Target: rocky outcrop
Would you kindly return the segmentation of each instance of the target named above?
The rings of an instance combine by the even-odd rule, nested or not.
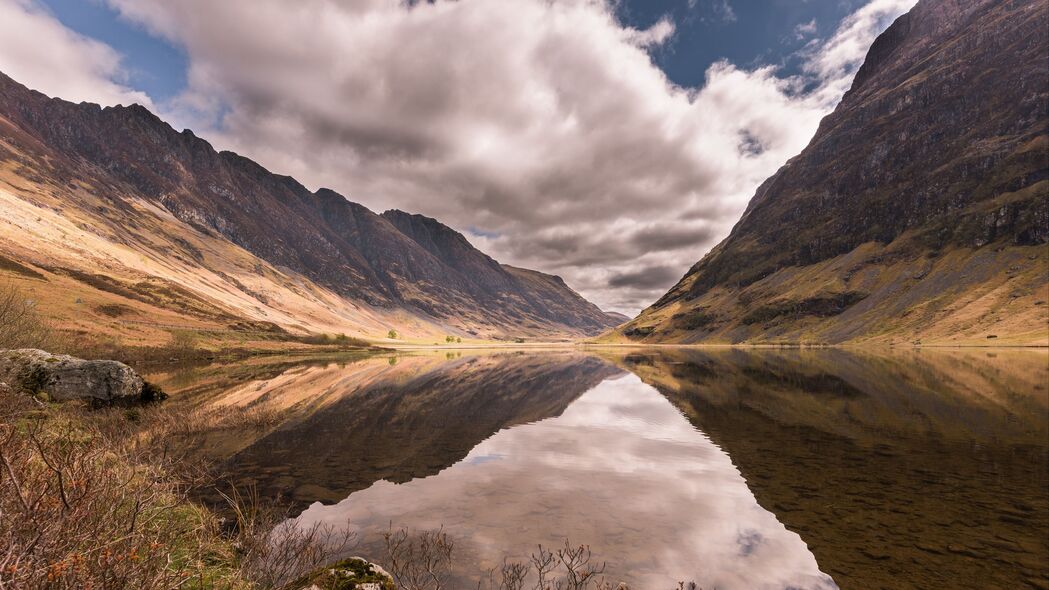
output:
[[[618,333],[628,339],[665,342],[839,342],[875,339],[960,341],[1010,335],[1015,343],[1045,343],[1047,264],[1045,245],[1049,237],[1049,133],[1049,59],[1049,14],[1044,3],[1033,0],[922,0],[876,39],[852,86],[833,113],[824,118],[810,144],[761,186],[729,236],[694,266],[674,288]]]
[[[84,360],[66,355],[55,355],[39,349],[16,349],[0,351],[0,380],[15,390],[31,394],[45,394],[53,401],[84,400],[94,405],[128,404],[159,399],[163,394],[155,387],[147,383],[131,368],[120,362],[108,360]]]

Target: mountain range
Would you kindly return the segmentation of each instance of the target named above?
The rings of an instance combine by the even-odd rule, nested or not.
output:
[[[800,343],[1049,344],[1049,134],[1049,24],[1044,3],[1036,0],[921,0],[875,40],[843,101],[822,122],[808,146],[762,184],[728,237],[692,267],[668,293],[605,340],[678,343]]]
[[[141,105],[107,107],[46,97],[0,73],[0,273],[24,287],[62,330],[87,338],[146,345],[170,338],[175,330],[261,339],[324,333],[379,339],[569,340],[596,336],[598,342],[700,344],[1049,344],[1049,11],[1037,0],[921,0],[875,40],[844,99],[821,123],[809,145],[761,185],[729,236],[696,263],[672,289],[634,319],[600,310],[555,276],[499,263],[472,246],[465,236],[433,219],[396,210],[378,214],[327,188],[314,191],[233,152],[218,151],[188,130],[178,132]]]
[[[188,130],[179,133],[141,105],[102,107],[88,103],[75,104],[35,92],[0,73],[0,242],[0,268],[24,281],[64,329],[90,336],[100,334],[149,342],[174,327],[213,331],[329,333],[380,339],[395,331],[398,338],[575,338],[599,333],[627,319],[602,312],[555,276],[501,264],[473,247],[463,235],[431,218],[395,210],[377,214],[329,189],[309,190],[293,178],[272,173],[249,159],[228,151],[220,152]]]

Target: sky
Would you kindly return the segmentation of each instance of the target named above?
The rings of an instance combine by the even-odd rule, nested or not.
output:
[[[731,229],[759,184],[807,144],[820,121],[840,101],[873,38],[916,0],[246,0],[0,0],[0,72],[51,96],[110,105],[140,102],[178,129],[189,128],[219,149],[234,150],[281,174],[290,174],[312,189],[328,187],[379,212],[393,208],[432,216],[464,233],[472,243],[501,262],[554,273],[600,307],[633,315],[660,296]]]

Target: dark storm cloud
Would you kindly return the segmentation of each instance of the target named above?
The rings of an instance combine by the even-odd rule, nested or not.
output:
[[[655,266],[632,272],[615,274],[608,281],[609,287],[633,287],[648,290],[665,290],[674,284],[681,276],[681,271],[677,267]]]
[[[632,246],[641,251],[661,251],[674,250],[689,247],[696,247],[709,242],[716,236],[717,232],[709,226],[698,227],[687,225],[678,225],[665,224],[657,226],[644,228],[637,231],[629,238]]]

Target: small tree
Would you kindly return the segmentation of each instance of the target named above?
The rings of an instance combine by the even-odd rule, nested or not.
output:
[[[387,335],[389,339],[396,339],[398,338],[398,334],[395,329],[390,329]]]
[[[0,285],[0,349],[7,348],[46,348],[51,342],[51,330],[38,312],[35,302],[28,298],[27,294],[21,289],[12,284]]]
[[[457,342],[455,343],[460,343],[462,342],[460,337],[456,337],[455,341]]]
[[[199,335],[191,330],[182,329],[171,332],[171,340],[169,346],[174,353],[184,355],[189,355],[198,349],[199,342]]]

